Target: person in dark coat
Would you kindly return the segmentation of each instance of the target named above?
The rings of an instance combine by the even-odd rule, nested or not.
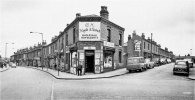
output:
[[[78,76],[81,76],[82,70],[82,65],[79,64],[77,68],[77,72]]]
[[[57,64],[55,62],[54,67],[55,70],[57,68]]]
[[[189,75],[189,64],[187,60],[186,63],[188,73]]]

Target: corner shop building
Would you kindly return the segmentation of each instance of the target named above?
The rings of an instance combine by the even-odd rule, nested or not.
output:
[[[100,13],[100,16],[96,15],[93,15],[81,16],[78,12],[74,21],[65,28],[63,33],[65,33],[65,49],[64,56],[67,60],[65,62],[67,66],[65,68],[66,70],[70,70],[70,72],[76,74],[76,68],[79,64],[83,66],[82,72],[85,73],[85,72],[100,73],[113,70],[124,66],[123,63],[123,54],[124,28],[123,28],[108,20],[109,14],[107,10],[107,7],[103,6],[102,5]]]

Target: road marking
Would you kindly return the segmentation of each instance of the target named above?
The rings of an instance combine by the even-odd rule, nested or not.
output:
[[[51,100],[53,100],[53,87],[54,81],[52,80],[51,93]]]
[[[183,92],[183,94],[188,94],[188,95],[193,93],[191,92]]]

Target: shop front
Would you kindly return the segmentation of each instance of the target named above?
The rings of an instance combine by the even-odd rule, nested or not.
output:
[[[114,55],[115,51],[114,44],[110,43],[113,46],[105,45],[105,43],[100,41],[98,42],[92,41],[94,42],[78,42],[77,45],[70,47],[70,72],[74,74],[77,74],[76,70],[78,65],[82,65],[82,73],[83,75],[87,73],[92,73],[96,74],[104,72],[113,70],[114,68]]]
[[[101,44],[103,43],[95,41],[97,42],[78,42],[77,45],[70,47],[70,72],[74,74],[78,74],[76,73],[76,69],[78,65],[82,65],[82,74],[89,73],[99,73],[103,72],[103,50],[101,48]]]

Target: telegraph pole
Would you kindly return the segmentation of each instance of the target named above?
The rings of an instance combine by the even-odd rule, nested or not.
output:
[[[151,62],[152,60],[152,39],[153,33],[151,33]]]

